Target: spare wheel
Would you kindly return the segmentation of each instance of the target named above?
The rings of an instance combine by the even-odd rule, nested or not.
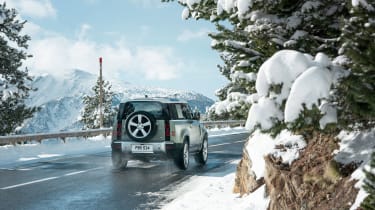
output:
[[[145,141],[154,136],[154,135],[156,131],[156,126],[155,119],[153,115],[147,112],[143,111],[138,111],[129,115],[129,116],[126,120],[126,129],[125,129],[128,136],[132,139],[136,141]]]

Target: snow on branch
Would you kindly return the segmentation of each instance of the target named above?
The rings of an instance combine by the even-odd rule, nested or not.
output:
[[[226,40],[225,42],[224,40],[224,44],[228,47],[230,47],[232,48],[241,50],[251,55],[261,56],[262,54],[259,52],[253,49],[246,47],[246,43],[230,40]]]
[[[331,96],[331,87],[337,83],[338,79],[344,76],[342,69],[334,65],[328,57],[322,53],[318,53],[315,58],[310,55],[291,50],[283,50],[276,53],[261,66],[257,76],[256,84],[256,88],[259,98],[258,102],[253,104],[250,108],[246,127],[252,131],[258,127],[265,130],[271,129],[277,121],[288,123],[293,123],[300,117],[302,112],[306,109],[310,110],[314,107],[318,108],[322,116],[319,122],[322,130],[328,123],[337,123],[336,114],[336,109],[334,105],[328,102]]]

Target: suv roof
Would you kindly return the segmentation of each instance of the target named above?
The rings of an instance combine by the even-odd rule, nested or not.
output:
[[[187,103],[187,101],[175,98],[161,97],[155,97],[149,98],[151,97],[147,97],[143,98],[139,98],[127,100],[124,102],[135,101],[155,101],[163,103]]]

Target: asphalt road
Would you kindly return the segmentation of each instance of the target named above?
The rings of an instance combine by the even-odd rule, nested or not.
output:
[[[207,164],[203,167],[196,164],[191,156],[189,170],[182,171],[175,167],[173,161],[155,161],[147,163],[136,161],[129,162],[126,170],[114,170],[111,166],[110,151],[87,155],[64,157],[26,164],[9,166],[0,170],[0,209],[25,209],[29,210],[58,209],[158,209],[162,202],[167,202],[165,195],[177,185],[193,175],[218,172],[232,160],[241,159],[242,149],[248,134],[238,134],[234,135],[209,137],[209,155]]]

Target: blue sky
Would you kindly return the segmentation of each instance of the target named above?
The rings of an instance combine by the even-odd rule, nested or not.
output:
[[[115,77],[127,82],[137,85],[170,88],[195,91],[215,99],[214,92],[226,84],[226,79],[218,72],[217,65],[221,63],[218,53],[210,48],[211,39],[206,34],[210,31],[214,31],[214,26],[206,21],[184,20],[180,17],[183,9],[177,2],[167,3],[162,3],[158,0],[6,0],[8,7],[15,7],[20,13],[21,18],[28,21],[24,30],[25,33],[31,35],[29,51],[34,57],[25,63],[32,74],[51,73],[62,76],[73,69],[79,69],[98,74],[98,57],[102,56],[104,76],[109,79]]]

